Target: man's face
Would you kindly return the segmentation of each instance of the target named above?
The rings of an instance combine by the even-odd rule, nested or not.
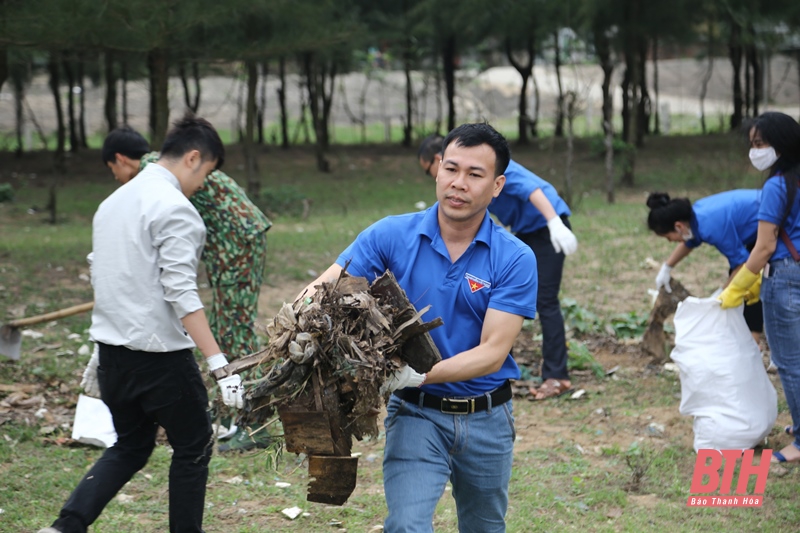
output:
[[[202,188],[208,175],[216,169],[217,164],[217,160],[206,161],[202,161],[199,151],[193,150],[185,155],[183,160],[186,170],[186,177],[185,183],[182,187],[184,193],[188,198]]]
[[[115,154],[115,161],[107,162],[107,166],[111,170],[115,180],[122,184],[125,184],[135,177],[139,171],[139,162],[120,154]]]
[[[441,155],[437,154],[432,158],[434,159],[428,161],[423,158],[420,158],[419,161],[420,166],[424,173],[430,176],[435,179],[437,175],[442,159]]]
[[[496,154],[488,144],[469,147],[460,146],[457,139],[448,145],[443,155],[436,177],[436,189],[440,215],[453,222],[467,223],[483,217],[486,209],[493,199],[498,196],[505,182],[505,175],[495,177]]]

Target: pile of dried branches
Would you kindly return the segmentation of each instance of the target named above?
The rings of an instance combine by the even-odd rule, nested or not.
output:
[[[333,434],[335,455],[348,455],[352,438],[360,439],[365,435],[378,436],[377,415],[381,400],[381,386],[390,373],[407,363],[419,371],[427,371],[440,357],[426,332],[442,323],[440,318],[426,324],[419,319],[427,308],[417,313],[388,271],[370,286],[365,278],[351,277],[345,273],[335,282],[321,284],[313,295],[283,307],[267,328],[270,339],[265,354],[258,365],[264,377],[254,381],[248,389],[244,420],[251,427],[263,424],[273,413],[276,406],[280,411],[307,412],[325,412],[329,419]],[[413,338],[415,342],[408,342],[410,350],[403,350],[406,341]],[[288,442],[287,420],[282,419]],[[413,356],[406,356],[403,352],[413,352]]]

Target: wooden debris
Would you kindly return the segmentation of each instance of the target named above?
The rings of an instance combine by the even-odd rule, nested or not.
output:
[[[352,439],[378,435],[377,416],[382,399],[380,387],[388,376],[405,363],[419,372],[426,372],[442,358],[427,332],[443,323],[440,318],[424,324],[421,317],[429,308],[417,312],[392,274],[387,271],[370,286],[365,278],[348,276],[344,270],[338,281],[320,284],[313,296],[283,307],[267,328],[270,341],[264,353],[242,359],[225,367],[225,373],[232,374],[250,368],[259,370],[262,377],[253,381],[248,388],[242,422],[253,427],[261,426],[277,411],[283,425],[286,450],[293,453],[306,453],[309,457],[309,474],[317,479],[309,485],[308,501],[342,505],[356,486],[357,457],[351,457]]]
[[[667,358],[665,345],[666,341],[663,325],[665,321],[677,311],[678,304],[690,295],[680,282],[674,278],[670,280],[671,293],[667,293],[662,287],[647,321],[647,329],[643,336],[640,346],[642,356],[651,358],[653,363],[663,363]]]

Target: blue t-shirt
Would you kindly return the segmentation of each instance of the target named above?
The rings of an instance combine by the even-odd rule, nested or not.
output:
[[[515,234],[531,233],[546,226],[547,221],[541,213],[530,201],[530,196],[536,189],[541,189],[545,196],[549,200],[558,216],[571,214],[567,204],[559,196],[555,188],[549,183],[519,164],[512,160],[504,173],[506,180],[504,187],[498,197],[494,198],[488,209],[494,215]]]
[[[686,247],[695,248],[705,242],[716,247],[728,260],[730,268],[733,269],[746,262],[750,254],[747,247],[755,243],[757,235],[760,198],[760,190],[731,190],[702,198],[693,204],[693,216],[690,222],[693,238],[685,242]]]
[[[777,225],[782,222],[787,199],[785,182],[783,176],[772,176],[765,183],[762,190],[762,197],[757,219]],[[786,222],[781,226],[787,232],[796,250],[800,250],[800,193],[798,193]],[[779,235],[776,249],[770,260],[776,260],[791,257],[791,254]]]
[[[535,316],[538,285],[536,259],[530,248],[499,226],[486,214],[476,236],[465,252],[453,263],[440,233],[437,203],[425,211],[385,218],[366,228],[336,261],[341,266],[351,259],[348,271],[351,275],[365,277],[371,282],[387,270],[391,271],[417,309],[433,305],[423,318],[427,321],[440,316],[445,324],[429,331],[444,360],[479,345],[486,311],[490,308],[530,318]],[[509,353],[500,371],[463,382],[424,385],[423,392],[445,397],[476,396],[499,387],[506,379],[519,379],[519,369]]]

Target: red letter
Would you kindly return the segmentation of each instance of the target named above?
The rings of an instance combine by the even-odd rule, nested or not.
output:
[[[725,465],[721,482],[720,483],[720,494],[730,494],[732,481],[737,461],[742,457],[742,450],[722,450],[722,454],[725,459]]]
[[[716,491],[719,485],[719,475],[718,471],[722,463],[722,456],[717,450],[709,449],[698,450],[690,492],[693,493],[710,493]],[[703,485],[703,475],[709,475],[709,484]],[[712,459],[710,464],[706,464],[708,458]]]
[[[744,451],[737,487],[737,494],[746,494],[749,477],[754,474],[757,478],[754,494],[763,494],[764,492],[770,468],[770,462],[772,454],[772,450],[763,450],[761,456],[760,461],[758,466],[753,465],[753,460],[754,452],[752,449]]]

